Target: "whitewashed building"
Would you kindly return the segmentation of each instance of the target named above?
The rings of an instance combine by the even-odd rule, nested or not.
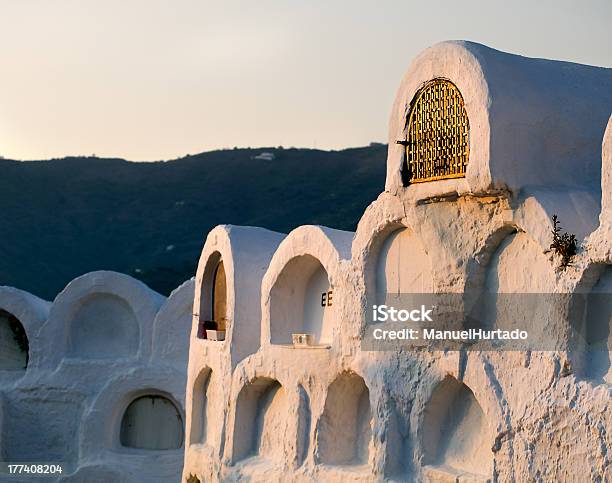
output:
[[[612,293],[612,178],[612,70],[508,54],[469,42],[445,42],[429,48],[413,60],[400,85],[390,116],[386,187],[367,209],[354,234],[316,226],[301,226],[284,237],[250,228],[218,227],[207,237],[197,273],[186,398],[186,445],[183,482],[214,481],[603,481],[612,477],[608,451],[611,445],[610,305],[604,318],[591,320],[588,306],[585,324],[573,331],[570,314],[575,294]],[[540,343],[551,339],[555,346],[509,351],[472,350],[431,351],[424,347],[401,351],[366,350],[362,338],[371,330],[369,308],[383,296],[412,293],[461,294],[465,303],[481,293],[560,295],[526,325]],[[578,251],[567,264],[551,246],[554,214],[568,233],[576,236]],[[590,333],[599,332],[597,357],[571,341],[577,331],[588,346]],[[500,324],[503,310],[497,304],[491,324]],[[513,318],[528,315],[521,306]]]
[[[612,69],[510,55],[471,42],[445,42],[431,47],[414,59],[401,82],[390,116],[386,188],[366,210],[354,234],[317,226],[302,226],[285,235],[254,227],[218,226],[207,235],[196,276],[165,299],[129,276],[99,271],[74,279],[51,304],[12,288],[0,287],[0,459],[7,461],[63,461],[67,471],[59,480],[73,482],[356,481],[612,481],[609,449],[612,445],[612,382],[610,329],[612,268]],[[460,345],[460,350],[433,351],[425,343],[396,351],[367,345],[375,327],[371,315],[372,304],[391,303],[403,294],[455,294],[463,311],[479,309],[493,328],[510,321],[523,324],[538,343],[527,350],[483,350],[485,346]],[[552,244],[553,214],[558,216],[565,232],[575,235],[577,250],[565,259]],[[510,296],[541,297],[536,308],[499,303]],[[477,302],[482,294],[495,294],[495,305],[480,307]]]
[[[92,272],[75,279],[50,304],[19,290],[0,287],[0,439],[1,460],[11,462],[35,462],[62,463],[63,472],[58,481],[93,483],[149,481],[163,482],[180,481],[184,447],[184,390],[186,381],[187,351],[192,311],[194,281],[187,281],[166,299],[131,277],[113,272]]]

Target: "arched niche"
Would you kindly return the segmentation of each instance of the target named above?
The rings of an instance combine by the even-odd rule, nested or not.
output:
[[[612,383],[612,369],[611,365],[612,343],[612,265],[600,267],[601,274],[588,294],[578,294],[574,299],[571,315],[571,326],[575,331],[573,335],[572,360],[577,376],[598,383],[605,382]]]
[[[319,424],[317,434],[317,459],[320,463],[332,465],[363,465],[368,463],[369,447],[372,429],[372,418],[369,395],[369,391],[362,377],[352,372],[348,372],[339,376],[329,387],[324,408]]]
[[[213,430],[216,422],[223,419],[223,412],[222,407],[217,407],[213,392],[220,390],[214,388],[213,381],[213,374],[211,368],[204,368],[197,377],[193,387],[192,398],[191,423],[190,434],[190,444],[207,444],[211,443]]]
[[[270,293],[270,321],[271,343],[276,344],[292,344],[292,334],[312,334],[314,345],[328,345],[332,342],[334,322],[335,295],[326,270],[317,258],[310,255],[301,255],[290,260],[279,275]]]
[[[120,436],[120,442],[123,447],[147,450],[172,450],[181,448],[183,441],[183,421],[179,410],[171,400],[161,394],[152,394],[148,395],[142,395],[133,400],[126,409],[121,419]]]
[[[209,258],[206,265],[201,286],[200,301],[200,310],[199,317],[200,325],[198,333],[198,337],[206,339],[207,338],[206,330],[212,330],[226,332],[229,328],[230,322],[228,308],[228,290],[226,268],[220,252],[214,252]]]
[[[381,242],[374,270],[375,299],[377,304],[394,304],[400,299],[402,294],[425,294],[433,292],[433,283],[431,258],[422,243],[409,228],[399,228],[392,232]]]
[[[551,323],[560,323],[560,318],[554,315],[560,298],[553,295],[555,279],[554,268],[541,246],[526,233],[513,231],[504,237],[490,254],[484,274],[473,274],[473,278],[478,278],[482,286],[477,287],[468,282],[467,310],[470,315],[469,325],[480,328],[497,328],[505,330],[527,330],[530,335],[526,343],[534,350],[551,350],[555,348],[558,341],[551,337]]]
[[[290,444],[288,440],[288,416],[291,411],[286,391],[278,381],[270,378],[258,378],[243,387],[240,392],[236,401],[236,408],[233,444],[233,458],[234,462],[253,456],[259,457],[271,461],[282,462]]]
[[[0,309],[0,371],[14,371],[19,372],[25,370],[27,366],[29,357],[29,344],[26,332],[22,324],[15,316],[8,312]]]
[[[517,232],[509,235],[501,242],[492,256],[486,272],[485,283],[486,290],[493,293],[543,293],[549,290],[550,284],[554,277],[553,268],[543,249],[524,232]]]
[[[112,294],[102,293],[96,293],[85,297],[78,302],[69,325],[68,350],[68,356],[72,358],[89,359],[131,358],[137,356],[140,343],[140,330],[138,321],[129,303],[124,299]]]
[[[461,474],[467,477],[466,473],[485,478],[492,476],[493,454],[491,449],[494,442],[492,432],[485,415],[473,392],[465,385],[449,375],[436,386],[425,408],[422,425],[422,439],[423,465],[431,467],[453,478]]]

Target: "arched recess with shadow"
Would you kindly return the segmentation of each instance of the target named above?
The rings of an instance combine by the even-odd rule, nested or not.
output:
[[[0,378],[8,380],[12,380],[23,377],[29,369],[36,369],[42,357],[50,357],[49,345],[54,343],[55,339],[41,336],[39,332],[48,317],[51,304],[27,292],[11,287],[0,286]]]
[[[612,383],[612,369],[611,364],[612,342],[612,265],[597,264],[587,269],[577,291],[573,296],[570,308],[570,357],[576,376],[582,379],[589,380],[596,384],[605,382]]]
[[[433,292],[432,262],[427,250],[414,231],[406,227],[398,227],[381,233],[384,238],[377,242],[378,251],[374,253],[375,259],[373,270],[374,278],[370,277],[370,281],[374,286],[371,292],[375,293],[375,303],[380,304],[384,303],[391,304],[403,294],[424,294]]]
[[[211,444],[216,425],[223,422],[223,408],[218,406],[214,396],[219,390],[213,381],[213,373],[211,369],[206,367],[199,374],[193,386],[191,422],[190,433],[190,444]]]
[[[270,320],[271,340],[272,344],[292,344],[292,334],[304,333],[313,335],[314,344],[331,344],[333,336],[334,308],[334,297],[328,274],[319,260],[313,256],[308,254],[295,257],[286,264],[279,275],[270,293]]]
[[[116,295],[107,293],[92,293],[79,301],[69,325],[68,342],[68,356],[72,358],[87,359],[105,359],[118,357],[127,358],[136,357],[140,343],[140,330],[137,318],[130,304],[124,299]]]
[[[164,394],[158,393],[143,393],[132,400],[123,413],[120,430],[120,443],[122,447],[157,451],[181,449],[184,436],[182,417],[180,411],[172,400]]]
[[[319,463],[331,465],[364,465],[368,463],[369,447],[372,435],[372,419],[369,390],[363,378],[354,372],[345,372],[337,377],[328,388],[323,414],[318,424],[316,457]]]
[[[225,331],[229,330],[230,318],[228,310],[228,286],[225,263],[220,253],[217,251],[210,255],[206,263],[200,289],[200,298],[199,317],[201,322],[204,326],[203,329]],[[201,338],[207,338],[205,333],[201,332]]]
[[[423,459],[423,466],[438,470],[452,477],[467,473],[474,476],[491,477],[493,468],[493,454],[491,449],[494,442],[493,433],[482,408],[470,388],[451,376],[446,376],[435,388],[426,406],[422,420],[421,443]]]
[[[561,326],[554,329],[553,325],[562,323],[556,313],[561,307],[558,303],[559,297],[553,295],[556,279],[553,264],[543,248],[526,233],[519,231],[512,227],[503,227],[491,236],[475,262],[470,264],[464,297],[465,310],[468,315],[467,326],[476,328],[512,330],[527,330],[530,338],[524,343],[534,350],[552,350],[561,342],[559,338],[550,335],[563,333]]]
[[[29,357],[29,341],[24,327],[17,317],[7,311],[0,309],[0,371],[13,371],[22,372],[27,368]]]
[[[282,463],[290,443],[289,438],[289,420],[290,408],[286,391],[277,380],[265,377],[260,377],[247,384],[240,390],[236,402],[233,441],[233,461],[236,462],[251,457],[257,457],[265,460]]]

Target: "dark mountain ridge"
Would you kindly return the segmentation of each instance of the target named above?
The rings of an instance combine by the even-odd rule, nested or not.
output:
[[[386,145],[374,144],[368,147],[331,151],[271,148],[221,150],[192,155],[175,160],[137,163],[114,158],[78,157],[24,162],[0,159],[0,285],[14,286],[51,300],[70,280],[89,271],[103,269],[123,272],[140,279],[159,292],[166,294],[195,273],[200,251],[209,230],[219,223],[260,226],[285,233],[302,224],[320,224],[344,230],[353,230],[367,205],[384,189]],[[273,154],[275,159],[254,159],[263,152]]]

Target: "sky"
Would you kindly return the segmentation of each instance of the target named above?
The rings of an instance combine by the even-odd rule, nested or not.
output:
[[[411,60],[424,48],[443,40],[460,39],[476,41],[498,49],[527,56],[560,59],[612,68],[612,0],[421,1],[361,0],[244,0],[0,0],[0,157],[28,160],[80,155],[123,158],[135,161],[172,159],[209,150],[235,147],[289,146],[337,149],[385,141],[389,114],[396,89]]]

